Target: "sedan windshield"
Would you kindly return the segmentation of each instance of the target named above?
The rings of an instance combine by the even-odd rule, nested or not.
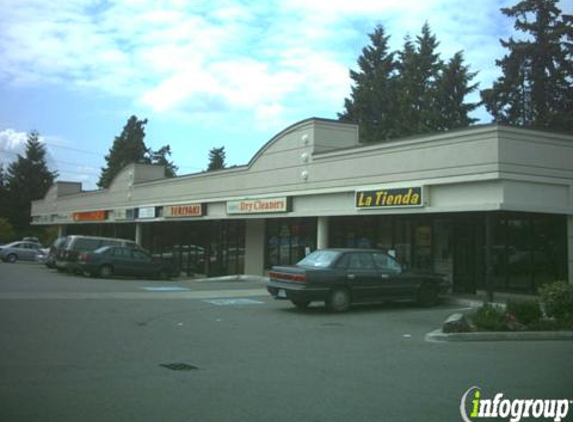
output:
[[[298,266],[311,267],[323,267],[321,268],[329,267],[336,259],[340,255],[339,252],[331,251],[315,251],[297,263]]]

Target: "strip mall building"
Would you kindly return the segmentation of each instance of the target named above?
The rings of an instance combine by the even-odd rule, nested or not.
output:
[[[360,144],[357,126],[313,117],[290,126],[265,144],[247,165],[166,179],[162,167],[138,164],[126,166],[107,190],[83,192],[80,183],[57,182],[43,199],[32,203],[32,221],[39,225],[58,225],[62,233],[98,235],[133,238],[152,252],[172,257],[184,270],[211,275],[230,274],[262,274],[273,265],[294,263],[311,250],[327,247],[374,247],[388,251],[410,267],[448,274],[457,292],[474,292],[485,288],[485,280],[491,280],[496,291],[532,293],[541,284],[559,279],[573,281],[573,136],[490,125],[370,145]]]

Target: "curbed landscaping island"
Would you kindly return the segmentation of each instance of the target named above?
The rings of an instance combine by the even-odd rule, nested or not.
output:
[[[561,281],[543,286],[539,289],[539,299],[529,300],[508,300],[506,304],[497,304],[485,303],[474,311],[466,315],[460,313],[451,315],[444,323],[441,329],[428,334],[425,339],[432,341],[455,341],[520,340],[552,340],[573,339],[573,285],[565,282]]]

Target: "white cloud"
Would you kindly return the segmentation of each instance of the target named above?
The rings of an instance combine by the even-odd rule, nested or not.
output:
[[[0,20],[0,82],[17,86],[47,84],[98,90],[108,94],[129,98],[154,112],[187,115],[252,111],[254,122],[263,121],[258,116],[268,116],[296,109],[339,111],[350,87],[348,67],[355,67],[361,48],[369,42],[366,34],[377,24],[384,24],[394,49],[401,48],[405,34],[417,35],[425,21],[429,22],[441,44],[442,58],[446,59],[463,48],[472,70],[481,72],[479,78],[484,89],[498,73],[494,61],[504,53],[497,39],[507,37],[512,31],[511,22],[500,15],[499,8],[513,4],[516,0],[486,0],[479,2],[456,0],[403,1],[399,0],[276,0],[268,2],[185,0],[154,1],[150,0],[130,0],[99,2],[91,0],[70,0],[63,2],[48,0],[18,0],[4,4]]]
[[[22,132],[18,132],[12,129],[7,129],[0,132],[0,163],[5,169],[11,162],[17,159],[18,154],[23,155],[25,152],[25,145],[27,137],[27,134]]]
[[[26,132],[20,132],[10,128],[0,131],[0,165],[2,165],[6,168],[9,164],[17,159],[18,155],[25,156],[26,152],[26,146],[28,135]],[[45,145],[46,149],[46,153],[45,157],[47,166],[52,170],[58,169],[53,155],[48,145]],[[39,141],[45,144],[45,138],[40,135]]]

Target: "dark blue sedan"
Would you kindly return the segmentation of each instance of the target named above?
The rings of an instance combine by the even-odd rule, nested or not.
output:
[[[168,280],[174,272],[173,265],[169,262],[156,259],[147,253],[141,250],[127,247],[113,246],[105,246],[90,252],[80,253],[77,263],[81,271],[85,274],[107,278],[114,276],[134,276],[140,278],[144,278],[149,277],[164,280]]]
[[[450,284],[442,275],[428,272],[414,271],[407,271],[392,257],[379,250],[347,249],[326,249],[315,251],[294,266],[286,267],[273,267],[269,275],[267,289],[271,295],[278,299],[288,299],[297,307],[304,308],[314,301],[324,302],[330,311],[344,312],[354,303],[367,303],[394,300],[414,300],[423,306],[431,306],[437,303],[439,295],[448,291]]]

